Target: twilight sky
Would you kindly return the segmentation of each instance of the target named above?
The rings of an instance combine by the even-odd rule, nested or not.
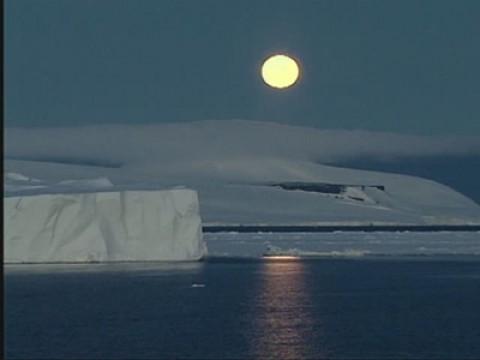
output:
[[[429,0],[376,1],[192,0],[5,0],[5,62],[5,126],[65,126],[102,123],[152,123],[211,119],[239,119],[264,120],[329,129],[360,129],[425,134],[480,135],[480,1],[452,1]],[[283,92],[267,88],[258,74],[263,57],[272,53],[285,51],[300,59],[304,76],[294,88]]]

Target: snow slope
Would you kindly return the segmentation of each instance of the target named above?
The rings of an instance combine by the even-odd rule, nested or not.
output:
[[[190,123],[134,126],[112,125],[72,128],[6,129],[6,171],[30,180],[6,178],[7,195],[16,196],[41,193],[74,192],[79,189],[108,187],[112,191],[164,188],[183,185],[198,191],[200,200],[200,213],[205,224],[380,224],[480,224],[480,206],[451,188],[432,181],[415,177],[326,166],[320,162],[357,156],[390,157],[419,153],[428,155],[480,153],[480,142],[478,138],[439,138],[362,132],[326,131],[261,122],[239,121],[207,121]],[[300,182],[308,188],[339,188],[337,192],[290,190],[288,184]],[[283,188],[272,184],[287,184]]]
[[[51,193],[9,196],[4,199],[4,262],[9,263],[35,262],[154,261],[198,260],[206,254],[206,247],[202,237],[197,195],[195,191],[184,189],[161,191],[101,191],[96,187],[92,192]],[[105,186],[105,178],[81,184],[83,187],[94,186]],[[38,183],[28,178],[10,174],[16,181]],[[42,185],[33,185],[34,191],[45,188],[34,187]]]

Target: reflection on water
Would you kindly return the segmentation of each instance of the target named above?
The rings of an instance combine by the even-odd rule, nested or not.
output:
[[[281,359],[292,358],[299,359],[307,357],[312,353],[312,341],[311,336],[314,330],[318,333],[319,329],[314,329],[314,322],[309,311],[312,305],[309,292],[305,285],[305,273],[304,264],[300,261],[295,260],[287,261],[278,261],[278,259],[271,259],[263,263],[262,272],[262,279],[255,305],[256,310],[252,340],[253,350],[257,357]],[[320,356],[317,352],[316,357]]]
[[[359,359],[411,358],[450,359],[480,359],[479,266],[479,261],[413,261],[369,260],[357,261],[337,260],[275,259],[269,258],[261,260],[223,259],[198,263],[141,263],[72,265],[66,264],[5,267],[5,338],[6,358],[31,359],[194,359],[303,359]]]

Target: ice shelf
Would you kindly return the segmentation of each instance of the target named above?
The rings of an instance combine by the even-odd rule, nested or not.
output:
[[[103,191],[99,192],[39,194],[4,197],[4,263],[84,262],[137,261],[180,261],[199,260],[206,254],[207,250],[202,234],[197,192],[187,189],[166,190]]]

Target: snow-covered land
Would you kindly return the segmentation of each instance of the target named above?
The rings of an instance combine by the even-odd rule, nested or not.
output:
[[[365,157],[391,157],[416,154],[432,155],[480,153],[480,142],[478,138],[441,138],[349,131],[327,131],[262,122],[234,120],[139,126],[109,125],[72,128],[6,129],[6,154],[5,171],[11,175],[5,179],[7,196],[77,192],[92,189],[108,189],[115,191],[168,188],[183,185],[198,191],[200,202],[200,212],[204,224],[320,225],[325,224],[480,224],[480,208],[476,203],[449,187],[430,180],[409,176],[326,166],[324,162],[361,155]]]
[[[185,189],[138,191],[101,191],[100,188],[109,187],[105,179],[82,182],[69,182],[58,185],[53,193],[41,193],[49,189],[46,185],[41,185],[41,181],[10,173],[7,178],[18,182],[16,190],[27,189],[34,193],[8,196],[4,200],[4,262],[9,263],[79,262],[138,261],[171,261],[198,260],[206,254],[206,246],[202,237],[201,222],[198,210],[198,199],[195,191]],[[7,191],[16,188],[10,181]]]

